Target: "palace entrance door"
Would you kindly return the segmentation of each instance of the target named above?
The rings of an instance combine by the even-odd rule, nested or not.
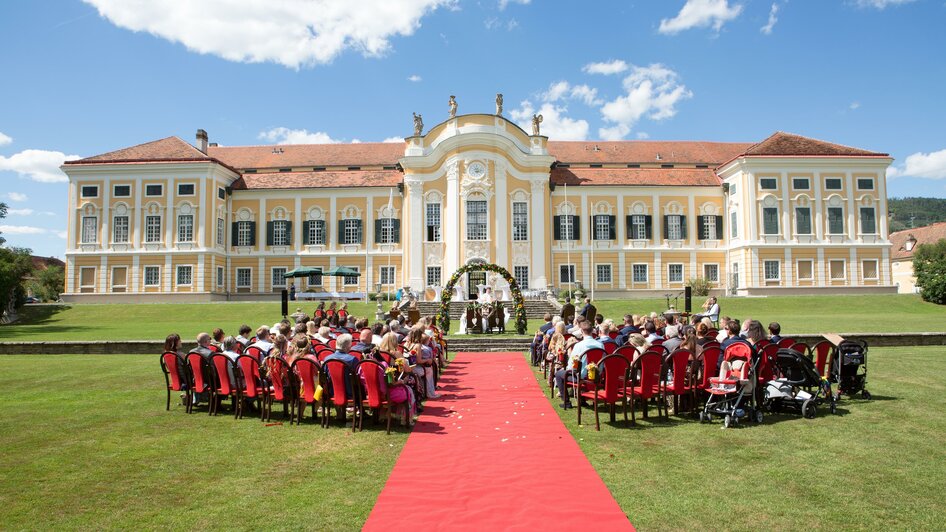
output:
[[[486,271],[472,271],[468,273],[467,285],[468,287],[468,300],[477,301],[479,293],[478,289],[478,285],[486,285]]]

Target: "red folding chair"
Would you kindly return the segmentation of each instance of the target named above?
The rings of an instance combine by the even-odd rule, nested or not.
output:
[[[316,389],[320,384],[321,370],[319,363],[308,358],[303,357],[295,360],[291,367],[292,371],[290,378],[298,378],[300,382],[298,392],[294,398],[290,420],[290,424],[292,424],[294,415],[297,424],[301,425],[303,418],[306,405],[312,405],[312,418],[315,419],[317,411],[317,401],[315,397]]]
[[[243,400],[238,403],[238,417],[242,419],[244,407],[245,399],[256,400],[260,413],[260,420],[264,421],[264,409],[262,406],[267,399],[268,389],[263,385],[260,373],[260,363],[254,355],[240,355],[237,359],[237,366],[240,370],[241,375],[240,384],[240,393]]]
[[[357,397],[360,393],[360,381],[356,379],[350,367],[341,360],[333,359],[322,362],[322,369],[327,375],[327,382],[331,382],[331,398],[328,400],[322,399],[322,426],[328,428],[329,423],[328,408],[329,402],[344,413],[348,407],[353,407],[352,432],[357,429],[358,401]],[[353,397],[349,397],[346,388],[346,381],[351,388]]]
[[[166,410],[169,411],[172,391],[185,393],[185,405],[191,405],[191,396],[190,389],[187,382],[187,374],[186,363],[182,357],[174,352],[165,352],[160,357],[160,365],[166,381],[167,395],[167,401]]]
[[[234,362],[228,357],[221,353],[214,353],[211,357],[211,361],[214,371],[214,384],[211,395],[210,406],[210,411],[211,415],[216,415],[222,398],[231,397],[235,419],[239,412],[240,393],[236,382],[234,382],[237,374]]]
[[[704,346],[697,358],[695,363],[691,367],[691,373],[689,379],[692,394],[693,406],[696,407],[701,401],[700,392],[705,392],[711,385],[710,378],[717,377],[719,361],[722,353],[721,349],[718,345],[710,347]]]
[[[284,417],[289,414],[291,424],[292,414],[295,405],[294,398],[298,397],[298,383],[291,370],[290,366],[282,358],[271,357],[266,361],[267,369],[266,383],[269,387],[264,404],[264,415],[267,421],[271,421],[272,406],[275,401],[281,402],[283,406]]]
[[[618,349],[618,345],[614,342],[603,342],[604,349],[607,356],[608,355],[613,354]]]
[[[363,430],[364,409],[365,405],[371,408],[374,414],[374,418],[377,419],[382,408],[386,410],[387,433],[390,434],[392,405],[390,401],[390,396],[388,386],[382,383],[386,377],[384,365],[374,360],[366,359],[359,362],[357,367],[364,379],[365,389],[365,396],[359,403],[357,408],[360,412],[359,419],[359,430]]]
[[[789,338],[781,338],[778,343],[779,347],[784,348],[791,348],[794,343],[796,343],[793,339]]]
[[[628,386],[630,400],[630,407],[632,415],[631,424],[636,425],[636,413],[635,402],[641,400],[644,418],[648,418],[648,401],[660,392],[660,372],[662,364],[661,355],[654,351],[647,351],[639,356],[630,367],[629,373],[632,385]],[[658,415],[660,415],[660,406],[658,402]]]
[[[186,358],[189,368],[190,382],[189,386],[193,395],[211,392],[212,384],[211,376],[212,372],[211,366],[208,360],[198,353],[189,353]],[[188,402],[187,413],[193,412],[193,402]],[[208,408],[208,415],[212,412]]]
[[[790,348],[801,354],[806,356],[811,360],[811,353],[809,352],[809,348],[808,344],[801,342],[795,342]]]
[[[827,340],[822,340],[810,348],[810,354],[814,354],[814,362],[819,374],[823,377],[826,375],[826,367],[831,356],[835,348],[834,344]]]
[[[626,378],[631,364],[630,360],[619,354],[612,354],[603,357],[597,364],[597,369],[592,389],[581,391],[578,403],[578,422],[581,426],[582,403],[585,399],[592,400],[596,423],[596,430],[600,431],[599,401],[609,405],[610,421],[614,423],[616,414],[616,405],[618,401],[622,402],[625,422],[627,425],[627,407]]]
[[[691,393],[687,383],[688,371],[688,367],[692,354],[689,350],[683,349],[677,349],[672,353],[663,358],[663,366],[660,373],[661,377],[661,387],[660,391],[662,404],[667,405],[667,398],[671,396],[675,415],[679,412],[679,399],[682,395]],[[669,371],[672,375],[672,380],[668,381],[665,378]],[[669,418],[669,413],[665,409],[665,413]]]
[[[580,373],[576,373],[574,368],[565,368],[573,371],[571,378],[566,378],[565,383],[565,392],[568,393],[569,389],[574,389],[576,397],[581,391],[594,390],[594,383],[589,380],[581,378]],[[585,366],[590,363],[598,363],[607,355],[603,349],[593,348],[586,351],[583,355]],[[567,402],[567,396],[562,400]],[[554,389],[552,393],[554,394]]]
[[[249,345],[242,354],[254,357],[257,361],[257,363],[261,363],[268,353],[263,351],[262,349],[255,345]]]

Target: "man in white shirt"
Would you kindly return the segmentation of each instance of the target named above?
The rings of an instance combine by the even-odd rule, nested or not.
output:
[[[564,409],[572,408],[565,386],[566,379],[574,380],[574,370],[572,369],[576,360],[580,361],[580,368],[579,373],[582,378],[587,378],[587,367],[585,356],[586,352],[592,349],[604,349],[603,344],[592,336],[593,328],[591,323],[586,320],[581,322],[581,330],[582,340],[575,344],[571,353],[566,367],[557,371],[554,376],[556,385],[563,400],[563,402],[560,406]]]
[[[705,312],[701,314],[697,314],[698,318],[706,317],[710,318],[714,322],[718,322],[719,318],[720,308],[716,297],[710,297],[703,306],[705,310]]]
[[[257,333],[257,341],[252,345],[257,347],[267,355],[274,345],[270,341],[269,337],[270,335],[270,328],[264,325],[258,328]]]

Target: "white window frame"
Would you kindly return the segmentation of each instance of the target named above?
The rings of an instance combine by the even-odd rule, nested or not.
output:
[[[794,177],[790,177],[793,190],[806,190],[806,191],[811,189],[811,181],[809,177],[796,176]],[[796,180],[804,180],[806,186],[802,187],[796,186]]]
[[[834,281],[846,281],[848,276],[847,271],[847,261],[844,259],[828,259],[828,278],[829,282]],[[833,271],[832,265],[835,263],[841,263],[843,276],[841,277],[833,277]]]
[[[163,222],[161,215],[145,215],[145,222],[143,230],[144,232],[144,243],[158,243],[162,242],[163,234],[162,226]],[[156,227],[152,222],[156,220],[157,222]]]
[[[639,214],[631,215],[631,239],[636,240],[647,240],[646,227],[646,215]]]
[[[779,179],[776,177],[759,177],[759,189],[769,191],[777,191],[779,188]],[[763,186],[764,182],[770,180],[775,183],[775,186],[770,188]]]
[[[442,205],[438,202],[427,202],[425,208],[425,232],[424,237],[426,242],[438,242],[442,241],[442,232],[441,228],[442,218]],[[429,240],[429,232],[428,227],[433,227],[433,238]]]
[[[564,264],[560,264],[559,271],[559,278],[560,284],[565,285],[574,285],[577,281],[577,269],[575,263],[568,263]],[[563,269],[567,269],[570,274],[570,281],[562,280],[566,277],[563,276]]]
[[[321,242],[325,242],[324,231],[325,226],[324,223],[315,223],[321,220],[309,220],[307,240],[310,244],[308,245],[322,245],[315,243]]]
[[[379,276],[378,278],[381,285],[386,286],[393,286],[396,281],[396,266],[385,266],[379,266]]]
[[[876,208],[872,206],[858,206],[858,229],[860,230],[860,234],[865,235],[878,235],[878,223],[876,213]],[[864,232],[864,222],[863,213],[866,209],[872,211],[873,223],[873,231],[869,232]]]
[[[720,281],[720,263],[703,263],[703,276],[705,280],[718,284]],[[715,278],[710,278],[707,269],[709,267],[715,268]]]
[[[119,244],[125,244],[129,242],[130,234],[130,217],[127,215],[114,215],[112,222],[112,243]]]
[[[236,288],[252,288],[252,268],[248,267],[239,267],[235,269],[235,283]],[[246,277],[246,282],[243,284],[241,284],[241,279],[244,274]]]
[[[685,279],[685,267],[683,263],[667,263],[667,280],[668,284],[680,284],[684,283]],[[679,280],[673,280],[673,269],[679,266]]]
[[[427,286],[442,286],[442,266],[427,266],[426,271],[426,276]],[[436,275],[432,276],[433,270],[436,270]],[[431,282],[435,278],[436,282]]]
[[[127,292],[130,274],[130,267],[123,265],[117,265],[115,266],[111,266],[109,273],[110,275],[109,279],[110,291],[120,293]],[[119,285],[115,284],[115,269],[125,269],[125,277],[124,284]],[[122,290],[115,290],[120,289]]]
[[[290,241],[289,230],[289,224],[287,220],[273,220],[273,246],[288,246]]]
[[[528,221],[529,215],[528,206],[528,202],[518,201],[512,203],[512,241],[529,241],[529,232]],[[516,211],[521,209],[521,213]]]
[[[343,240],[342,245],[358,245],[360,233],[359,232],[359,223],[360,219],[356,218],[351,218],[342,220],[343,226]]]
[[[343,286],[358,286],[360,278],[360,276],[346,276],[342,277],[343,281]],[[344,266],[352,270],[360,272],[360,266]]]
[[[812,210],[810,206],[794,206],[794,218],[795,222],[794,227],[796,235],[809,236],[813,234],[813,226],[814,222],[811,214]],[[808,213],[808,232],[801,232],[799,225],[799,221],[800,219],[798,215],[799,210],[806,210]]]
[[[730,212],[730,221],[731,235],[731,239],[739,239],[738,228],[738,212],[734,210]]]
[[[254,245],[250,240],[251,234],[251,221],[237,221],[237,242],[233,244],[239,247],[246,247]]]
[[[715,215],[701,215],[702,219],[702,223],[704,234],[699,236],[704,240],[717,240],[716,217]]]
[[[94,244],[98,242],[98,216],[82,216],[81,224],[81,244]]]
[[[113,184],[113,191],[112,196],[115,198],[126,198],[131,197],[132,193],[132,188],[133,188],[131,184]],[[128,187],[128,194],[122,195],[117,193],[117,188],[121,186],[124,187]]]
[[[468,199],[466,202],[466,237],[468,241],[487,241],[489,236],[489,204],[487,199]],[[477,211],[471,209],[475,206],[478,208],[482,205],[483,211]],[[480,217],[482,217],[482,221],[472,221]]]
[[[193,265],[177,265],[175,269],[175,286],[193,286]],[[186,282],[181,282],[181,276],[183,272],[187,272],[187,277]]]
[[[271,275],[270,274],[271,287],[272,289],[283,288],[287,287],[288,283],[285,275],[288,271],[288,268],[284,267],[270,267]],[[281,284],[278,282],[281,277]]]
[[[190,182],[185,183],[177,183],[177,196],[189,197],[196,196],[197,192],[197,187],[196,183]],[[188,194],[181,192],[181,187],[189,185],[193,187],[193,192]]]
[[[177,219],[177,242],[184,243],[190,243],[194,242],[194,228],[195,218],[193,214],[178,214]]]
[[[223,266],[216,266],[216,281],[217,287],[225,287],[225,270]]]
[[[595,265],[595,278],[596,284],[602,284],[609,285],[613,284],[613,269],[612,264],[608,263],[600,263]],[[606,273],[606,278],[601,277],[603,273]]]
[[[97,278],[96,271],[96,266],[83,266],[79,268],[79,286],[80,290],[89,288],[95,291]],[[94,272],[91,276],[92,284],[81,284],[84,277],[83,272],[87,270],[91,270]]]
[[[667,215],[667,230],[668,240],[683,240],[683,219],[682,215]]]
[[[649,263],[633,263],[631,268],[632,276],[631,280],[632,284],[645,284],[649,283]],[[643,273],[643,279],[641,280],[638,276],[638,274],[641,270]]]
[[[513,267],[513,276],[519,286],[520,290],[527,290],[529,287],[529,266],[525,265],[517,265]]]
[[[153,183],[149,184],[144,184],[145,197],[160,197],[164,195],[164,188],[163,184],[157,183]],[[148,191],[150,187],[155,187],[159,187],[160,192],[156,194],[149,193]]]
[[[826,225],[826,235],[833,236],[844,235],[846,232],[845,221],[846,213],[844,207],[838,207],[830,206],[825,208],[825,216],[824,220]],[[841,232],[832,232],[831,221],[831,211],[834,209],[838,209],[841,213],[839,218],[841,223]]]
[[[145,287],[159,287],[161,284],[161,266],[155,265],[149,265],[144,267],[143,272],[143,283]],[[149,272],[154,272],[153,276],[154,276],[153,282],[149,282]]]
[[[781,230],[780,223],[780,209],[777,207],[762,207],[761,219],[760,221],[762,225],[762,235],[767,236],[778,236]],[[775,218],[776,226],[774,232],[768,232],[766,225],[766,218],[765,214],[767,210],[775,210]]]
[[[815,276],[814,261],[813,259],[797,259],[795,264],[797,279],[800,281],[813,281]],[[803,263],[807,263],[810,265],[809,267],[810,277],[801,277],[801,271],[800,264]]]
[[[380,228],[380,244],[391,244],[395,243],[394,218],[379,218]]]
[[[561,240],[566,241],[575,241],[574,227],[573,222],[574,218],[570,215],[565,215],[560,218],[560,232]]]
[[[80,185],[80,198],[99,198],[99,185]],[[86,189],[94,189],[94,194],[86,194]]]
[[[776,259],[764,259],[763,262],[763,282],[781,282],[781,261]],[[769,266],[773,264],[775,265],[775,276],[770,276]]]
[[[876,259],[863,259],[861,262],[861,278],[866,281],[875,281],[879,280],[879,261]],[[866,273],[868,269],[864,266],[870,262],[874,263],[874,273],[873,277],[868,277]]]
[[[839,191],[843,190],[843,178],[839,177],[826,177],[824,180],[824,189],[827,191]],[[834,181],[836,180],[838,184],[837,188],[827,186],[829,181]]]
[[[324,277],[322,273],[323,271],[322,267],[314,267],[314,269],[317,269],[319,273],[317,274],[311,274],[306,277],[307,286],[323,286],[324,281]],[[312,279],[317,275],[317,282],[316,282]]]
[[[876,189],[875,178],[871,177],[855,177],[855,184],[856,190],[861,191],[872,191]],[[869,188],[865,188],[861,186],[861,180],[870,181],[871,184]]]

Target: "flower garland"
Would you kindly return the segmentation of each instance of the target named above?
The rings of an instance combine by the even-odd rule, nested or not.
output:
[[[524,301],[518,284],[514,277],[504,268],[495,264],[473,264],[462,266],[452,275],[442,293],[441,303],[437,318],[437,322],[442,331],[448,331],[450,326],[449,308],[452,297],[454,285],[459,281],[462,275],[471,271],[485,271],[502,275],[504,279],[509,285],[514,300],[515,326],[518,334],[525,334],[527,327],[527,321]]]

